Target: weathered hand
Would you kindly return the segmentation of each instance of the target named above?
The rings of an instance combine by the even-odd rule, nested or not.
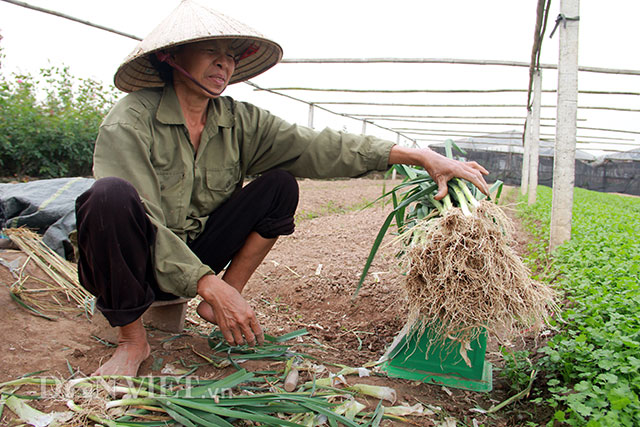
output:
[[[245,340],[250,346],[254,346],[256,342],[261,345],[264,341],[264,335],[253,310],[236,289],[229,285],[221,279],[214,275],[205,275],[198,281],[197,292],[204,300],[212,306],[216,322],[225,339],[232,346],[244,344]]]
[[[489,196],[489,188],[483,176],[488,174],[487,170],[476,162],[463,162],[451,159],[439,154],[428,148],[415,148],[403,147],[399,145],[394,145],[391,149],[389,156],[389,164],[404,164],[421,166],[425,169],[438,185],[438,191],[435,197],[438,201],[448,194],[447,182],[454,177],[465,179],[471,182],[485,195]]]
[[[424,159],[421,164],[438,185],[438,191],[434,199],[439,200],[446,196],[448,191],[447,182],[454,177],[461,178],[469,181],[473,184],[484,194],[489,196],[489,188],[483,176],[489,173],[486,169],[474,161],[470,162],[466,162],[450,159],[435,152],[427,149],[423,151]]]

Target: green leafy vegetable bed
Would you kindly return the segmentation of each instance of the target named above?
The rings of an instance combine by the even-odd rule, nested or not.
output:
[[[551,189],[541,186],[538,191],[538,202],[534,206],[520,205],[520,214],[538,242],[531,244],[530,265],[551,265],[544,270],[537,270],[541,280],[553,281],[565,295],[561,318],[556,325],[560,331],[540,350],[544,355],[540,368],[547,372],[547,386],[551,396],[546,402],[556,408],[555,419],[571,425],[604,426],[625,426],[640,425],[640,268],[640,198],[628,197],[576,189],[574,198],[572,239],[557,250],[549,264],[540,261],[547,258],[545,244],[548,240],[551,205]]]

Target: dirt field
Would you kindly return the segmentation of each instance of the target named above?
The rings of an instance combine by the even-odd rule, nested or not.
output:
[[[384,184],[388,190],[393,183],[370,179],[332,181],[300,181],[301,197],[297,215],[297,228],[293,235],[280,239],[247,285],[245,295],[258,314],[258,318],[267,332],[275,335],[305,327],[311,333],[302,338],[304,343],[314,345],[301,350],[318,358],[318,363],[337,363],[357,367],[378,359],[404,324],[406,313],[402,281],[392,247],[385,247],[379,254],[357,299],[352,300],[352,294],[373,241],[390,208],[379,203],[364,210],[359,209],[381,195]],[[0,267],[0,294],[0,343],[1,348],[0,383],[28,373],[46,369],[45,375],[70,376],[69,367],[89,375],[113,350],[92,337],[95,327],[81,314],[66,314],[56,321],[50,321],[31,314],[11,300],[6,288],[14,281],[6,268]],[[398,400],[413,404],[419,402],[441,408],[435,416],[415,418],[415,425],[430,426],[453,416],[462,425],[482,425],[510,426],[522,424],[523,414],[516,406],[492,419],[472,409],[486,408],[509,397],[508,388],[494,368],[494,392],[478,393],[377,376],[362,379],[367,382],[387,385],[397,390]],[[176,339],[166,341],[170,334],[150,329],[152,354],[141,367],[140,375],[159,374],[162,367],[171,362],[199,363],[203,361],[194,351],[205,354],[209,351],[206,339],[200,333],[208,333],[211,328],[201,322],[193,310],[198,301],[192,300],[185,333]],[[222,372],[211,366],[203,366],[194,374],[203,377],[219,376],[233,371]],[[490,342],[487,358],[499,366],[501,358],[497,344]],[[0,258],[12,260],[23,256],[19,251],[0,251]],[[526,235],[520,234],[517,243],[520,248],[526,244]],[[6,410],[0,424],[5,425],[10,412]],[[42,276],[32,264],[31,275]]]

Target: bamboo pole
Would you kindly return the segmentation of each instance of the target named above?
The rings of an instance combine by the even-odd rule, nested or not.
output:
[[[443,130],[442,132],[424,132],[414,131],[404,132],[412,135],[425,136],[434,136],[455,137],[466,138],[459,141],[460,142],[469,142],[474,143],[473,139],[478,137],[482,138],[483,137],[467,133],[465,134],[457,133],[454,131]],[[593,150],[613,152],[624,152],[618,149],[613,150],[604,148],[589,148],[588,145],[591,144],[606,145],[608,142],[596,141],[577,140],[576,143],[581,146],[580,150]],[[513,136],[508,136],[492,135],[491,138],[496,141],[496,145],[500,145],[500,140],[513,140]],[[640,144],[633,142],[617,142],[616,145],[621,145],[639,148]],[[541,134],[539,141],[554,142],[555,138],[546,138],[541,136],[556,136],[553,134]],[[425,141],[442,142],[442,140],[420,138],[416,137],[415,140]],[[492,144],[489,142],[482,142],[486,144]],[[587,148],[583,146],[587,144]]]
[[[477,130],[473,130],[453,129],[449,128],[441,129],[419,128],[415,128],[395,127],[394,130],[410,132],[452,132],[456,133],[465,134],[474,137],[482,137],[487,138],[494,137],[498,138],[502,135],[495,135],[502,132],[496,132],[496,134],[479,134]],[[506,136],[504,138],[513,139],[513,137]]]
[[[616,142],[616,145],[632,146],[636,146],[637,148],[640,144],[633,139],[627,138],[621,138],[590,136],[584,136],[578,135],[577,138],[579,138],[576,143],[587,144],[608,144],[608,141],[611,141]],[[581,140],[581,138],[593,138],[600,139],[597,141],[589,141]],[[625,141],[633,141],[631,142],[623,142]],[[602,141],[606,139],[607,141]]]
[[[633,134],[640,135],[640,131],[633,131],[618,129],[603,128],[585,127],[577,127],[577,129],[590,130],[605,131],[609,132],[620,133]]]
[[[379,121],[396,121],[406,123],[431,124],[455,124],[479,126],[521,126],[521,123],[501,123],[479,122],[463,122],[441,121],[427,121],[413,120],[391,119],[373,119]],[[604,131],[616,133],[635,134],[640,134],[640,132],[616,129],[598,128],[577,126],[577,130],[591,130]],[[595,138],[604,140],[623,141],[635,141],[635,138],[608,137],[596,135],[581,135],[582,138]],[[431,130],[433,129],[416,128],[396,127],[395,130]],[[557,126],[550,124],[540,124],[539,127],[555,128]],[[367,121],[372,122],[371,118],[367,118]]]
[[[400,131],[413,133],[425,131],[428,132],[443,132],[464,133],[464,136],[479,138],[508,139],[514,139],[509,136],[502,137],[499,134],[503,132],[487,133],[483,134],[475,131],[448,129],[434,129],[412,128],[392,128],[393,131]],[[581,140],[577,142],[586,143],[601,144],[609,144],[610,142],[614,142],[618,145],[632,146],[639,147],[640,145],[634,138],[627,138],[604,137],[593,135],[577,135]],[[540,136],[555,136],[555,134],[549,133],[541,133]],[[595,141],[588,141],[582,138],[588,138],[595,139]],[[541,140],[555,140],[553,139],[545,139],[541,138]]]
[[[473,138],[484,137],[473,132],[469,131],[467,132],[463,131],[437,130],[432,131],[418,132],[420,131],[402,131],[406,134],[417,135],[425,135],[455,137]],[[491,135],[491,138],[497,140],[503,139],[506,140],[513,140],[513,137],[496,135]]]
[[[503,66],[522,67],[528,68],[530,66],[529,62],[499,60],[483,60],[467,59],[445,58],[286,58],[281,61],[282,64],[362,64],[385,63],[435,64],[452,64],[475,65]],[[609,74],[640,75],[640,70],[624,69],[615,69],[598,67],[580,66],[578,71]],[[558,69],[558,65],[541,63],[539,66],[544,69]]]
[[[561,16],[577,20],[564,20],[559,24],[558,96],[556,142],[554,162],[550,240],[549,247],[552,251],[571,238],[571,227],[573,196],[575,177],[576,123],[577,112],[578,68],[579,17],[579,0],[561,0],[560,5]]]
[[[383,93],[387,94],[410,93],[487,93],[513,93],[526,92],[525,89],[512,88],[512,89],[505,88],[499,89],[363,89],[341,88],[328,88],[306,87],[275,87],[266,89],[277,91],[299,91],[322,92],[356,93]],[[545,92],[555,92],[554,88],[553,89],[545,90]]]
[[[527,110],[527,118],[525,124],[525,130],[523,152],[522,162],[521,177],[521,181],[520,190],[522,195],[527,194],[529,183],[529,178],[530,168],[529,168],[531,145],[531,134],[532,118],[532,114],[531,110]]]
[[[399,131],[406,132],[451,132],[463,134],[478,138],[510,139],[514,138],[510,136],[503,136],[499,135],[500,132],[485,134],[478,133],[478,131],[459,129],[437,129],[415,128],[396,127],[391,129],[395,132]],[[606,144],[610,141],[620,142],[623,145],[639,146],[640,144],[632,138],[618,138],[595,135],[578,135],[578,138],[593,138],[599,141],[582,141],[596,144]],[[552,133],[541,133],[540,136],[556,136]],[[622,143],[622,141],[629,141],[630,143],[626,144]],[[548,128],[552,126],[544,126]]]
[[[482,115],[478,116],[458,115],[423,115],[381,114],[363,114],[357,113],[359,114],[349,114],[354,117],[377,118],[382,118],[386,117],[393,118],[413,118],[444,119],[518,119],[525,120],[527,116],[496,116]],[[551,120],[555,121],[556,117],[549,117],[545,118],[541,118],[541,120]],[[577,120],[583,121],[587,120],[583,118]]]
[[[2,1],[33,10],[41,12],[62,18],[76,22],[85,25],[98,29],[109,32],[126,37],[131,39],[140,41],[142,39],[134,35],[126,33],[104,26],[97,24],[68,15],[48,9],[35,6],[29,4],[21,1],[11,0],[2,0]]]
[[[493,107],[506,107],[521,108],[525,106],[522,104],[423,104],[391,103],[369,102],[339,101],[312,101],[316,105],[357,105],[380,106],[418,107],[458,107],[462,108],[469,107],[480,107],[484,108]],[[549,105],[548,107],[554,107],[556,106]]]
[[[546,28],[545,11],[545,0],[538,0],[536,11],[536,23],[534,33],[534,39],[529,69],[529,82],[527,92],[527,108],[529,109],[531,94],[534,83],[534,72],[539,69],[538,65],[542,42],[543,40],[543,32],[542,28],[544,23]]]
[[[541,70],[534,70],[533,79],[534,79],[533,88],[533,94],[532,117],[530,154],[528,184],[528,204],[533,205],[536,201],[538,181],[539,149],[540,127],[540,121],[541,87],[542,81]]]
[[[509,122],[511,123],[503,122],[469,122],[447,121],[416,120],[407,119],[385,118],[376,118],[369,116],[362,116],[368,121],[388,121],[408,123],[431,124],[454,124],[480,126],[521,126],[522,123]],[[636,135],[640,135],[640,131],[634,131],[619,129],[578,126],[577,129],[582,130],[591,130],[630,134]],[[540,127],[551,127],[555,128],[556,124],[540,124]],[[631,141],[635,139],[627,139]],[[613,138],[617,140],[619,138]]]
[[[620,150],[616,150],[603,148],[594,148],[582,147],[581,150],[585,151],[589,151],[594,150],[599,152],[616,153],[620,153],[621,151]],[[438,143],[442,144],[444,140],[440,139],[430,138],[421,138],[417,137],[419,138],[415,138],[415,141],[420,142],[425,142]],[[541,141],[548,141],[547,139],[541,138]],[[582,142],[578,141],[576,142],[579,144]],[[466,141],[461,141],[464,142]],[[431,144],[426,144],[429,145]]]
[[[415,104],[393,103],[362,102],[340,101],[311,101],[315,105],[356,105],[379,106],[408,107],[419,107],[458,108],[478,107],[481,108],[524,108],[527,106],[523,104]],[[619,107],[587,106],[579,106],[580,109],[616,111],[635,112],[640,112],[640,109],[624,108]],[[556,105],[541,105],[542,108],[556,108]],[[273,92],[283,96],[288,96],[277,92]],[[309,103],[309,101],[304,102]]]
[[[501,132],[497,132],[492,134],[480,134],[475,130],[462,130],[446,128],[442,129],[415,128],[395,127],[394,130],[401,131],[409,133],[420,132],[443,132],[456,133],[463,134],[470,137],[483,138],[509,139],[514,139],[514,137],[505,135],[500,135]]]
[[[579,109],[603,110],[608,111],[613,111],[634,112],[640,112],[640,109],[623,108],[617,107],[612,107],[606,106],[608,107],[594,106],[578,106]]]
[[[357,93],[377,93],[390,94],[413,93],[463,93],[467,94],[504,93],[526,93],[527,89],[510,88],[494,89],[362,89],[340,88],[295,87],[270,87],[272,88],[254,89],[254,91],[261,91],[265,90],[276,91],[299,91],[322,92]],[[622,95],[639,96],[640,92],[622,91],[609,91],[579,90],[580,94],[617,95]],[[542,93],[557,93],[557,89],[543,89]]]
[[[521,126],[523,123],[505,122],[470,122],[450,121],[428,120],[414,120],[410,119],[388,118],[378,118],[367,116],[366,117],[367,120],[384,121],[388,121],[408,123],[433,124],[455,124],[481,126],[487,125],[506,126]],[[549,125],[555,127],[554,125]]]

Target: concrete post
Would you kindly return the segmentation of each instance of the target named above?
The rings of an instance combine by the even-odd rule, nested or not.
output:
[[[571,238],[571,226],[575,170],[576,125],[577,119],[578,75],[578,47],[579,23],[577,19],[579,15],[579,0],[560,0],[560,14],[571,20],[563,19],[558,28],[559,36],[558,91],[556,133],[554,160],[553,187],[550,238],[549,248],[552,251]]]
[[[531,127],[530,140],[530,155],[528,181],[528,204],[531,205],[535,204],[537,195],[538,177],[539,153],[540,123],[541,101],[541,80],[542,82],[541,69],[534,71],[534,89],[532,111],[532,119],[530,123]]]
[[[525,127],[524,142],[522,163],[521,182],[521,194],[523,195],[527,194],[528,189],[529,175],[530,168],[529,167],[530,157],[531,137],[532,115],[532,111],[527,111],[527,114]]]
[[[314,115],[314,106],[313,104],[309,104],[308,121],[308,127],[312,129],[313,129]]]
[[[396,180],[397,175],[395,167],[392,171],[392,180]],[[397,141],[396,141],[399,146],[400,144],[400,135],[398,132],[397,137]]]

